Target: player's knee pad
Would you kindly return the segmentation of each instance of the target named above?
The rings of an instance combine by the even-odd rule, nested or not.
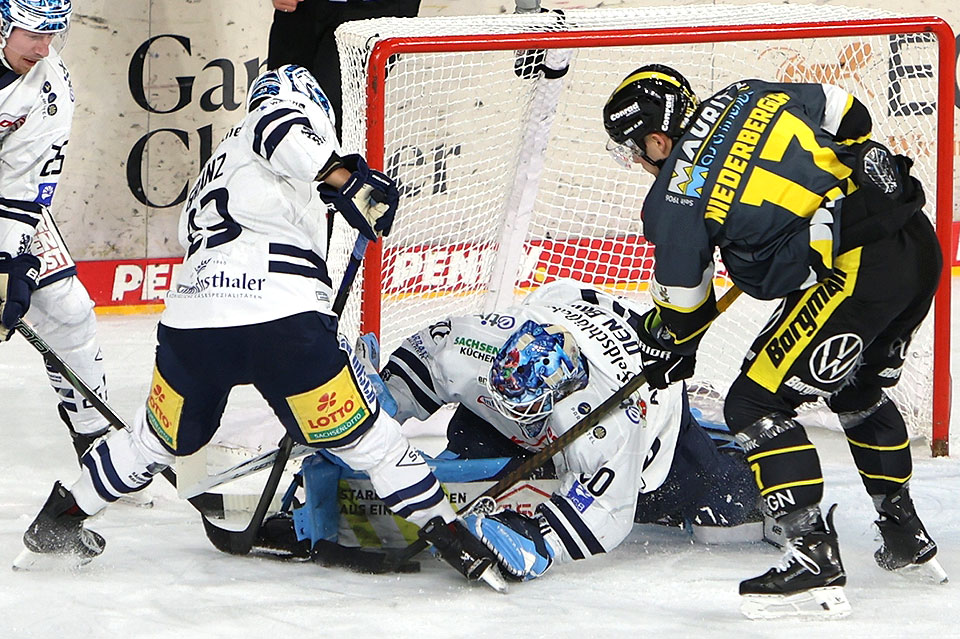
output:
[[[95,333],[95,316],[93,312],[94,304],[87,291],[78,278],[70,277],[52,283],[37,290],[32,297],[31,311],[28,317],[39,333],[43,329],[48,333],[41,336],[50,344],[52,339],[56,339],[56,334],[63,331],[83,331],[78,335],[90,339]]]
[[[807,437],[805,431],[795,420],[780,414],[773,414],[760,419],[738,433],[737,440],[744,448],[747,460],[760,493],[762,507],[765,513],[775,518],[818,503],[822,496],[823,481],[819,458],[814,447]]]
[[[78,503],[83,511],[92,514],[125,495],[141,490],[151,482],[153,476],[167,467],[171,460],[169,456],[163,456],[158,459],[150,450],[145,449],[132,430],[120,430],[112,433],[94,444],[81,458],[81,463],[84,479],[79,482],[79,494],[75,494]]]
[[[723,409],[725,422],[732,432],[737,433],[742,431],[768,416],[778,414],[788,418],[795,415],[795,407],[782,397],[765,389],[744,375],[740,375],[734,381],[727,393]]]
[[[102,398],[106,399],[106,383],[100,348],[96,338],[96,319],[93,310],[94,305],[82,283],[74,276],[53,283],[36,291],[28,318],[37,331],[51,347],[84,381],[88,386]],[[74,431],[83,435],[95,433],[108,427],[108,421],[87,402],[83,401],[80,395],[58,372],[48,372],[50,383],[59,396]]]
[[[805,441],[806,437],[801,426],[795,420],[784,414],[774,413],[757,420],[736,434],[735,439],[749,456],[754,451],[768,444],[771,440],[791,431],[798,431]]]
[[[454,513],[439,483],[419,451],[402,436],[398,422],[381,412],[373,427],[355,443],[345,447],[327,449],[355,469],[366,471],[377,494],[394,513],[420,526],[436,516],[442,516],[446,522],[454,519]]]

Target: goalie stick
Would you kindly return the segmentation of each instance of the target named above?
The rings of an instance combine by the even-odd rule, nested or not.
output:
[[[46,367],[64,377],[66,381],[104,417],[112,427],[118,430],[128,429],[127,425],[119,415],[97,395],[49,345],[27,324],[20,319],[14,327],[42,356]],[[189,503],[201,513],[223,513],[223,495],[208,493],[201,491],[188,499]],[[168,466],[161,473],[168,482],[176,488],[177,482],[176,473]]]
[[[456,513],[460,516],[474,512],[490,512],[495,508],[496,498],[519,481],[526,479],[529,474],[563,451],[573,441],[596,426],[609,411],[627,401],[633,393],[646,383],[646,376],[641,373],[634,376],[603,402],[556,439],[518,465],[480,495],[469,502]],[[382,572],[393,572],[399,563],[406,562],[430,545],[421,537],[402,551],[385,561]],[[717,302],[717,315],[724,312],[742,292],[738,287],[732,286]]]
[[[251,520],[243,530],[235,531],[221,528],[209,520],[206,515],[202,515],[204,529],[207,537],[216,548],[227,553],[241,555],[248,554],[255,544],[263,520],[276,492],[285,467],[295,443],[286,433],[281,440],[272,463],[271,472],[265,485]],[[369,241],[360,233],[355,243],[332,307],[333,312],[339,317],[344,308],[366,250]]]

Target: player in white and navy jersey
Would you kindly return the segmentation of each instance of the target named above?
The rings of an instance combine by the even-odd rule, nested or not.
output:
[[[526,297],[521,305],[487,314],[450,317],[409,336],[390,357],[381,375],[395,403],[397,420],[425,419],[446,404],[460,404],[448,430],[448,449],[462,458],[503,457],[521,458],[556,439],[618,390],[629,378],[643,370],[644,354],[635,325],[645,310],[634,301],[605,294],[567,279],[548,283]],[[611,550],[623,541],[637,520],[654,521],[667,517],[684,517],[700,525],[739,526],[758,515],[758,494],[743,458],[724,454],[691,416],[683,383],[656,390],[644,386],[633,395],[629,403],[608,413],[593,430],[577,439],[553,459],[561,487],[529,517],[507,510],[488,517],[466,518],[469,525],[497,555],[503,569],[520,580],[537,577],[552,564],[591,557]],[[759,540],[761,524],[755,523],[752,531]]]
[[[389,232],[399,200],[397,184],[356,155],[341,156],[329,102],[307,69],[288,65],[261,75],[251,87],[246,117],[226,134],[191,188],[179,222],[179,238],[187,254],[172,287],[158,329],[158,347],[150,394],[131,431],[116,431],[82,456],[83,475],[68,491],[58,481],[47,503],[23,538],[32,553],[68,551],[94,557],[103,550],[103,538],[83,528],[81,522],[121,496],[139,490],[176,457],[192,454],[209,442],[217,429],[230,391],[237,385],[252,384],[269,403],[291,438],[298,443],[324,448],[355,469],[368,472],[377,493],[394,513],[421,527],[431,522],[432,539],[442,555],[468,578],[479,578],[494,563],[491,554],[458,523],[440,485],[417,450],[402,436],[397,422],[381,410],[367,376],[338,330],[338,319],[331,309],[331,281],[326,268],[326,201],[335,206],[351,225],[371,241]]]
[[[0,180],[0,341],[10,337],[13,326],[23,316],[81,378],[102,397],[106,397],[105,375],[96,334],[96,321],[90,296],[76,275],[76,267],[49,210],[62,172],[74,109],[74,95],[67,68],[54,47],[65,37],[71,14],[71,0],[0,0]],[[79,397],[59,374],[49,373],[51,384],[59,396],[59,414],[70,430],[79,456],[109,426],[105,418]]]

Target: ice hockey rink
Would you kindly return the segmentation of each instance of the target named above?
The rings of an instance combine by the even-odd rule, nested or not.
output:
[[[781,552],[764,543],[717,546],[698,545],[678,530],[639,525],[623,545],[604,557],[556,567],[539,580],[513,585],[506,596],[464,581],[458,573],[424,553],[420,574],[370,576],[303,563],[223,555],[206,540],[198,514],[161,479],[148,488],[156,503],[150,510],[117,504],[90,524],[108,539],[102,557],[76,571],[16,572],[6,568],[21,549],[21,535],[45,500],[55,479],[71,483],[78,474],[74,453],[55,411],[55,398],[46,381],[40,356],[18,335],[0,347],[0,537],[0,636],[9,638],[118,637],[130,638],[301,637],[568,637],[589,635],[608,637],[812,637],[959,636],[960,604],[956,583],[960,583],[960,422],[952,418],[952,458],[931,458],[924,444],[915,445],[912,491],[918,510],[940,549],[938,557],[954,584],[918,585],[880,570],[871,558],[875,549],[874,512],[839,433],[811,428],[826,476],[825,504],[840,503],[836,516],[853,615],[838,621],[749,621],[739,614],[738,580],[764,572],[780,558]],[[153,334],[159,315],[107,316],[99,318],[112,406],[128,420],[145,396],[152,367]],[[228,421],[261,410],[249,396],[228,406]]]

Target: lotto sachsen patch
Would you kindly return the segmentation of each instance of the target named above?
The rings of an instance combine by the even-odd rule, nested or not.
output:
[[[287,398],[288,403],[307,442],[314,443],[335,441],[348,436],[370,415],[370,410],[351,374],[348,367],[344,367],[341,372],[328,382],[315,389]]]
[[[149,396],[147,402],[146,416],[149,423],[158,436],[172,449],[176,450],[179,424],[184,401],[183,397],[173,390],[155,367]]]

